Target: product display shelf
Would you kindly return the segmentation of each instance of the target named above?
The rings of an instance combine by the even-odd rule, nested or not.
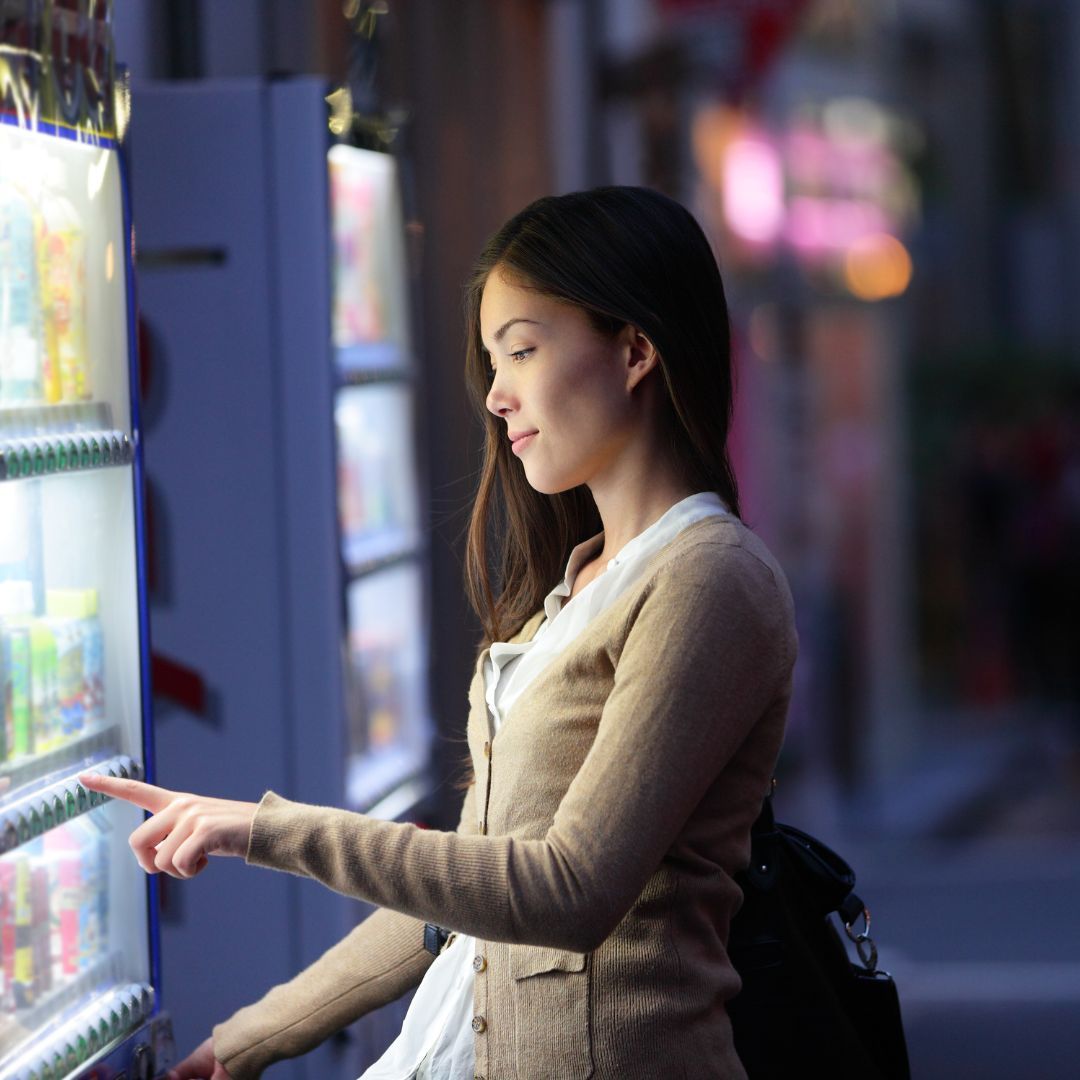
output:
[[[142,983],[124,983],[109,987],[115,973],[112,958],[106,958],[102,963],[43,1001],[40,1008],[41,1016],[55,1015],[34,1044],[5,1068],[4,1076],[13,1080],[60,1080],[71,1076],[82,1067],[85,1076],[97,1061],[108,1054],[153,1014],[155,999],[153,987]],[[91,994],[94,999],[90,1005],[83,1004]],[[49,1027],[56,1029],[50,1035]]]
[[[357,344],[338,347],[334,350],[334,362],[339,378],[348,385],[389,378],[407,379],[412,377],[407,355],[397,342],[389,340]]]
[[[109,404],[99,401],[87,401],[77,403],[55,404],[0,404],[0,438],[27,436],[73,434],[86,430],[115,428],[112,409]]]
[[[47,475],[131,464],[133,457],[132,442],[126,434],[113,430],[92,430],[66,434],[55,434],[14,438],[0,437],[0,481],[32,478]]]
[[[423,553],[417,532],[409,529],[389,528],[355,538],[343,537],[347,581],[351,582],[375,572],[415,558]]]
[[[51,775],[61,770],[69,770],[77,764],[84,764],[92,757],[115,753],[120,741],[120,728],[118,724],[106,722],[88,727],[52,749],[12,760],[0,764],[0,813],[4,812],[4,797],[7,792],[14,792],[31,783],[42,783]]]
[[[45,776],[28,791],[22,791],[7,805],[0,804],[0,854],[4,854],[108,801],[108,797],[88,790],[78,780],[79,773],[88,772],[122,778],[141,779],[145,774],[142,765],[127,755],[115,755],[106,758],[97,757],[84,762],[77,771],[58,771]],[[116,734],[116,727],[105,730]]]

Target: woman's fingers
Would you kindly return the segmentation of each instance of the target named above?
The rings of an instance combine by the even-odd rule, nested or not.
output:
[[[144,782],[101,775],[96,773],[88,772],[79,774],[79,781],[87,788],[134,804],[155,814],[165,808],[176,797],[177,793]]]
[[[211,848],[209,831],[205,823],[196,816],[181,815],[169,832],[157,845],[153,860],[155,868],[177,878],[191,878],[207,864]]]
[[[208,856],[205,843],[197,833],[192,833],[176,846],[170,855],[172,865],[178,877],[189,878],[193,877],[208,865]]]
[[[175,828],[175,814],[164,811],[150,817],[134,830],[129,837],[129,843],[142,869],[149,873],[154,873],[163,868],[157,861],[159,847]]]
[[[229,1074],[214,1056],[212,1038],[207,1039],[194,1051],[167,1074],[168,1080],[230,1080]]]
[[[148,873],[165,872],[177,878],[190,878],[205,868],[210,854],[245,856],[257,804],[201,796],[173,791],[138,781],[104,776],[89,772],[80,774],[80,781],[87,787],[112,797],[123,799],[148,811],[153,815],[132,832],[129,842],[141,867]]]

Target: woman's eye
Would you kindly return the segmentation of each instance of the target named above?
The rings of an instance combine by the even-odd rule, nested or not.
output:
[[[528,347],[509,353],[509,356],[519,362],[530,353],[534,350],[530,347]]]

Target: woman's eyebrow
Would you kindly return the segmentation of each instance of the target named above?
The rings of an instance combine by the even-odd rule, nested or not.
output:
[[[528,323],[536,325],[540,325],[539,321],[520,317],[515,317],[508,320],[497,329],[493,337],[495,344],[499,343],[511,326],[519,322]]]

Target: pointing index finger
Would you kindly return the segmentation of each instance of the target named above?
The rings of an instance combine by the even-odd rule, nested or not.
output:
[[[89,772],[79,774],[79,781],[86,787],[112,797],[121,799],[156,814],[171,802],[175,795],[172,791],[136,780],[112,777]]]

